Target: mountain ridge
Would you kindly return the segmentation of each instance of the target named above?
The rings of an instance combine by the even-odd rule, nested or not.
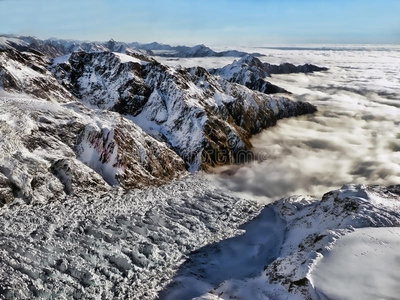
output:
[[[270,83],[264,79],[274,74],[311,73],[316,72],[327,71],[328,68],[316,66],[311,64],[307,64],[296,66],[289,63],[285,63],[278,65],[273,65],[268,63],[264,63],[258,58],[252,55],[248,54],[226,66],[219,68],[209,70],[211,74],[218,75],[231,82],[243,85],[253,90],[267,94],[284,93],[289,94],[291,92]]]
[[[57,194],[66,197],[73,190],[72,183],[78,183],[88,167],[103,179],[98,182],[102,186],[118,186],[126,189],[164,183],[184,175],[187,170],[194,172],[225,164],[241,163],[252,158],[250,137],[267,127],[275,125],[278,119],[315,112],[316,107],[306,102],[296,101],[280,96],[266,95],[211,74],[201,67],[191,68],[169,67],[140,52],[129,50],[124,53],[105,51],[75,51],[60,57],[53,58],[27,46],[27,42],[13,38],[11,44],[4,43],[4,37],[0,42],[0,85],[7,95],[0,99],[8,109],[3,111],[4,135],[19,122],[11,116],[22,103],[30,103],[22,114],[33,130],[22,134],[25,144],[21,142],[12,152],[3,157],[2,164],[13,166],[1,169],[3,186],[7,189],[2,202],[9,202],[11,194],[27,203],[52,199],[51,188],[56,187]],[[82,162],[86,166],[81,172],[69,173],[71,163],[79,169]],[[58,159],[52,157],[49,152],[51,148],[60,149]],[[34,169],[40,168],[49,179],[45,181]],[[18,166],[26,171],[15,173],[11,170]],[[42,189],[47,190],[48,198],[39,196]],[[65,133],[68,125],[75,129],[69,134]],[[57,162],[67,160],[65,169],[59,169],[63,164]],[[52,104],[48,108],[44,107],[45,100]],[[10,147],[6,137],[4,148]],[[28,51],[18,51],[19,46]],[[23,173],[31,174],[24,179]]]
[[[112,39],[105,42],[97,42],[57,39],[53,38],[44,40],[29,36],[0,35],[0,39],[2,38],[3,42],[0,41],[0,48],[14,47],[18,50],[22,51],[33,50],[39,51],[51,57],[61,56],[76,51],[84,51],[88,52],[105,51],[124,53],[127,51],[137,51],[152,56],[175,57],[189,58],[192,57],[225,57],[230,56],[235,57],[241,57],[249,54],[243,51],[231,50],[217,52],[202,44],[196,45],[191,47],[187,46],[172,46],[155,42],[144,44],[136,42],[118,42]],[[252,53],[253,56],[263,56],[259,53]],[[23,41],[15,43],[16,40]]]

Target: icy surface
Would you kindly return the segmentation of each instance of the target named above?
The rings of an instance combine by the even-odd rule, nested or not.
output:
[[[146,64],[148,62],[139,59],[130,55],[125,54],[121,53],[114,52],[115,55],[119,58],[122,63],[131,62],[142,64]]]
[[[159,290],[171,279],[176,269],[190,252],[205,245],[237,234],[239,225],[254,216],[258,209],[254,204],[230,196],[224,192],[213,187],[210,183],[190,177],[185,179],[159,188],[131,191],[125,194],[119,194],[116,190],[100,197],[94,196],[86,198],[75,197],[38,206],[23,205],[5,206],[0,213],[0,297],[7,299],[101,298],[110,299],[155,299]]]
[[[245,234],[225,240],[221,242],[209,245],[195,252],[176,275],[174,281],[166,292],[160,294],[161,299],[190,299],[207,292],[224,281],[229,280],[241,279],[258,275],[261,266],[268,264],[279,255],[279,249],[283,242],[283,238],[285,233],[285,225],[280,218],[279,219],[271,206],[260,213],[257,217],[247,224],[240,227],[245,230]],[[260,295],[258,291],[254,296]]]
[[[262,209],[253,203],[233,197],[200,178],[189,176],[182,180],[160,187],[122,193],[115,189],[101,196],[94,194],[86,198],[72,197],[42,205],[15,204],[4,206],[0,212],[0,272],[1,297],[6,299],[45,298],[77,298],[154,299],[158,297],[162,299],[232,299],[319,299],[318,295],[335,295],[323,279],[332,272],[339,276],[342,270],[330,268],[331,264],[338,265],[352,255],[360,253],[360,260],[353,260],[353,279],[355,284],[363,284],[358,263],[364,263],[366,258],[376,259],[375,271],[384,272],[388,263],[397,264],[399,236],[400,221],[399,202],[400,187],[370,187],[350,185],[326,194],[322,200],[300,197],[282,199]],[[394,271],[381,276],[376,290],[397,291],[392,282],[396,275]],[[341,284],[337,280],[331,279],[332,284]],[[344,291],[339,297],[347,297]],[[370,227],[385,227],[378,230]]]
[[[382,299],[397,299],[400,294],[399,278],[400,262],[400,228],[361,228],[354,231],[341,238],[333,245],[331,250],[324,257],[319,259],[311,272],[310,279],[317,293],[321,298],[336,299],[363,299],[367,300]]]

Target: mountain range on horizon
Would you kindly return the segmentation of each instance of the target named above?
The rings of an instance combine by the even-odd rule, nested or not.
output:
[[[246,52],[234,50],[230,50],[217,52],[208,47],[203,44],[196,45],[191,47],[187,46],[173,46],[156,42],[141,44],[143,43],[133,42],[128,43],[124,42],[119,42],[112,39],[105,42],[101,42],[81,41],[69,39],[62,39],[52,38],[43,40],[30,36],[6,35],[0,35],[0,37],[6,38],[11,44],[13,38],[21,42],[14,44],[15,47],[22,51],[29,49],[34,49],[52,57],[64,55],[76,51],[84,51],[88,52],[95,51],[109,51],[125,53],[128,50],[133,50],[141,52],[146,55],[168,57],[179,57],[183,58],[200,57],[224,57],[228,56],[235,57],[241,57],[247,54]],[[252,53],[253,56],[262,56],[262,54],[256,53]]]

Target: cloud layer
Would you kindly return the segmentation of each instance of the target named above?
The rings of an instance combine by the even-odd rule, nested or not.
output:
[[[346,183],[375,184],[400,184],[400,53],[397,48],[386,50],[374,48],[362,51],[358,49],[346,50],[293,50],[263,49],[268,56],[263,59],[273,64],[285,61],[300,64],[308,62],[331,68],[328,72],[309,75],[299,74],[274,76],[271,82],[294,93],[294,98],[309,101],[318,106],[319,112],[315,115],[289,119],[280,121],[276,127],[267,130],[255,137],[252,142],[257,152],[261,152],[266,161],[240,166],[226,167],[216,170],[217,174],[209,177],[220,185],[249,198],[265,201],[270,201],[294,194],[311,194],[319,196]]]

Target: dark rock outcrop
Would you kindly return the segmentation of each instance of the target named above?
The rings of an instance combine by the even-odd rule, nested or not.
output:
[[[264,63],[264,67],[267,73],[271,75],[272,74],[280,74],[301,73],[310,73],[317,72],[326,71],[329,69],[325,67],[320,67],[315,65],[309,64],[299,65],[297,66],[289,63],[285,63],[278,65],[274,65],[266,63]]]

